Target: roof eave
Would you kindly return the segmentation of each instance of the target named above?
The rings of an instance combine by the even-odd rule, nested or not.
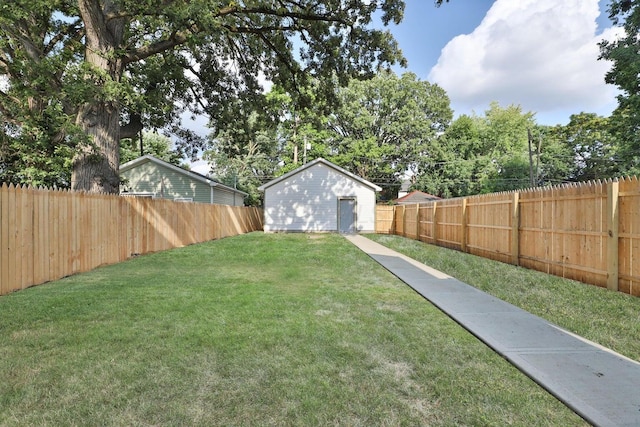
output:
[[[364,185],[369,187],[378,192],[382,191],[382,188],[350,172],[334,164],[323,158],[318,158],[291,171],[275,179],[264,184],[257,189],[261,192],[263,192],[268,188],[298,173],[319,163],[320,163],[350,177]]]

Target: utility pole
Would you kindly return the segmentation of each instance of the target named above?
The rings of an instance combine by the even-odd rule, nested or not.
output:
[[[294,144],[293,161],[294,165],[298,165],[298,153],[297,138],[298,118],[294,110],[294,129],[293,140]]]
[[[539,185],[539,172],[540,156],[542,141],[542,136],[540,133],[537,147],[536,168],[535,173],[536,185]]]
[[[309,144],[308,146],[307,141],[306,134],[303,139],[304,148],[303,149],[303,164],[306,164],[307,162],[307,151],[309,148]]]
[[[530,128],[527,129],[528,133],[528,139],[529,155],[530,183],[531,187],[535,187],[533,169],[532,147],[532,136]]]

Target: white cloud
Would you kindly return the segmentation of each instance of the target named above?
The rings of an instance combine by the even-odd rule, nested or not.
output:
[[[596,19],[599,15],[598,0],[496,0],[482,22],[472,33],[455,37],[443,49],[437,64],[432,69],[428,79],[443,87],[451,98],[453,107],[459,113],[480,112],[488,108],[490,101],[498,101],[501,105],[518,104],[526,111],[538,112],[538,122],[553,120],[566,121],[568,115],[585,111],[608,115],[615,106],[616,87],[604,84],[604,75],[610,68],[610,63],[597,60],[599,53],[598,43],[604,38],[613,38],[618,30],[611,28],[597,35]]]

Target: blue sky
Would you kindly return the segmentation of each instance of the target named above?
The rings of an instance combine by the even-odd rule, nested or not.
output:
[[[612,29],[606,12],[607,0],[452,0],[438,8],[430,0],[407,0],[404,20],[400,25],[389,28],[399,43],[409,63],[407,70],[397,68],[397,72],[412,71],[421,79],[440,84],[447,92],[456,115],[476,113],[482,115],[492,101],[497,101],[501,106],[520,105],[524,111],[536,112],[537,123],[550,125],[567,123],[571,114],[589,111],[608,116],[616,105],[616,88],[604,83],[604,75],[611,65],[597,59],[599,52],[597,43],[604,38],[610,38],[617,30]]]

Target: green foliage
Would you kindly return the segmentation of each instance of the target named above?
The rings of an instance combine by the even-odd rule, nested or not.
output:
[[[539,186],[559,184],[570,181],[575,169],[575,163],[574,152],[572,147],[565,137],[564,132],[564,126],[558,125],[553,127],[545,126],[538,126],[534,133],[534,141],[539,149],[539,155],[536,160],[537,180]]]
[[[523,113],[519,107],[513,106],[502,108],[493,103],[484,117],[464,115],[455,120],[434,145],[433,156],[424,163],[415,184],[418,189],[444,197],[453,197],[578,181],[613,178],[618,177],[633,170],[633,159],[625,156],[625,148],[613,126],[615,118],[604,118],[592,113],[583,113],[572,115],[569,124],[550,127],[536,125],[532,113]],[[531,157],[529,157],[528,136],[531,132]],[[531,184],[531,172],[535,180]]]
[[[383,197],[392,198],[400,184],[399,180],[406,170],[414,168],[420,159],[429,155],[437,135],[446,128],[452,117],[448,98],[442,88],[419,80],[414,74],[408,73],[399,77],[390,72],[382,72],[369,80],[351,79],[347,87],[337,90],[332,97],[339,103],[332,109],[328,108],[320,82],[314,82],[298,94],[291,94],[280,86],[274,86],[268,94],[250,103],[238,103],[231,107],[235,110],[235,125],[212,137],[212,148],[205,156],[211,163],[214,174],[228,182],[232,181],[258,201],[256,187],[275,176],[288,172],[315,158],[324,157],[367,180],[382,184],[386,191]],[[305,107],[301,99],[309,100],[315,107]],[[331,110],[329,114],[322,113]]]
[[[140,138],[125,139],[121,140],[120,149],[120,162],[125,163],[147,154],[151,155],[157,158],[173,164],[177,166],[181,166],[182,160],[182,155],[178,152],[171,149],[172,142],[168,137],[154,132],[143,132],[142,137],[142,153],[140,149]]]
[[[328,105],[320,92],[320,84],[316,81],[297,95],[286,92],[282,87],[274,86],[270,92],[265,97],[270,129],[274,132],[277,140],[277,158],[273,161],[281,166],[274,171],[278,175],[286,173],[298,167],[303,163],[319,157],[327,157],[330,153],[326,142],[332,137],[327,125],[328,120],[326,113],[329,109]],[[300,102],[301,98],[309,101],[309,107]],[[329,97],[334,98],[335,94]]]
[[[61,110],[59,104],[52,104],[32,113],[24,120],[20,126],[10,123],[4,123],[0,137],[0,182],[37,186],[65,188],[69,187],[71,178],[72,159],[76,151],[79,141],[83,141],[83,135],[80,131]]]
[[[181,114],[188,110],[195,114],[207,113],[215,134],[235,125],[234,102],[251,100],[262,91],[257,77],[261,75],[296,95],[313,80],[318,81],[318,95],[329,99],[335,85],[354,77],[372,76],[381,67],[404,61],[399,48],[388,31],[373,29],[372,19],[381,19],[384,24],[400,22],[404,8],[403,0],[355,2],[305,0],[275,3],[265,0],[238,2],[199,0],[184,2],[148,0],[18,0],[2,3],[0,17],[0,91],[1,173],[8,176],[24,175],[25,166],[12,158],[25,156],[45,143],[48,154],[72,156],[92,146],[105,161],[102,172],[117,170],[118,139],[135,136],[142,128],[167,128],[177,136],[180,149],[190,155],[202,148],[205,141],[184,130],[181,124]],[[91,169],[82,155],[76,156],[73,174],[83,180],[81,188],[100,190],[98,177],[85,176]],[[59,116],[54,121],[40,119],[49,107],[55,107]],[[60,144],[66,144],[71,150],[56,150]],[[54,161],[60,165],[72,160],[67,158]],[[68,183],[70,179],[60,176],[57,182]],[[51,167],[46,173],[52,175],[57,168]],[[103,182],[111,182],[113,177],[105,176]],[[299,96],[300,105],[309,101]],[[49,138],[39,139],[39,134],[47,134]]]
[[[61,84],[62,74],[61,70],[67,62],[73,60],[78,43],[72,36],[74,24],[52,16],[54,8],[63,14],[72,12],[75,7],[63,1],[45,2],[31,2],[19,0],[14,2],[3,2],[0,14],[0,181],[4,181],[39,186],[49,186],[68,187],[71,180],[71,160],[79,145],[87,142],[69,112],[68,101],[80,88],[73,85],[63,88]],[[49,38],[55,33],[61,34],[54,44]]]
[[[275,161],[277,150],[277,142],[272,131],[270,131],[260,119],[259,115],[255,111],[248,114],[245,120],[238,120],[236,128],[223,131],[210,142],[212,148],[204,152],[203,159],[210,163],[212,175],[226,185],[248,193],[245,203],[251,206],[261,205],[262,198],[257,188],[265,181],[265,177],[272,177],[276,166]]]
[[[554,128],[550,133],[550,137],[559,141],[564,147],[561,153],[556,154],[556,160],[564,159],[568,167],[564,168],[567,173],[563,179],[573,181],[585,181],[618,177],[624,172],[626,163],[620,154],[621,150],[620,141],[612,129],[612,119],[602,117],[592,113],[581,113],[570,116],[570,122],[565,126]]]
[[[637,153],[640,149],[640,46],[640,40],[637,36],[640,32],[640,2],[636,0],[610,0],[608,9],[610,19],[616,24],[624,29],[624,35],[613,41],[604,41],[600,43],[601,59],[611,60],[614,64],[605,77],[606,82],[617,86],[622,92],[618,97],[618,106],[613,116],[616,131],[625,142],[623,148],[624,154],[628,161],[630,171],[635,172],[639,170],[640,160]]]
[[[402,177],[407,170],[415,170],[418,164],[433,155],[433,145],[438,135],[446,129],[452,118],[449,100],[444,90],[438,86],[425,81],[420,81],[414,73],[406,73],[399,77],[391,72],[383,72],[368,80],[352,80],[347,87],[338,91],[339,106],[329,117],[329,127],[333,133],[328,142],[331,160],[361,177],[385,187],[386,198],[393,198],[400,184]]]
[[[482,188],[480,178],[482,170],[486,167],[482,158],[478,158],[480,139],[480,118],[473,116],[462,115],[451,123],[446,132],[434,141],[432,155],[424,159],[420,166],[419,173],[415,178],[417,188],[428,193],[445,197],[456,197],[469,194],[478,194]]]
[[[444,197],[452,197],[509,190],[530,186],[528,150],[528,130],[535,127],[533,113],[524,113],[519,106],[512,105],[502,109],[495,101],[482,117],[463,115],[456,119],[448,129],[436,141],[432,155],[424,160],[419,167],[415,187],[421,190]]]

